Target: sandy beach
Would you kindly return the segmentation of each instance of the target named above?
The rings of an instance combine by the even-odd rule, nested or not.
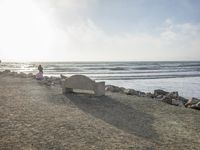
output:
[[[10,76],[0,75],[0,149],[25,149],[23,150],[34,149],[83,149],[87,150],[92,149],[143,149],[178,150],[199,149],[200,141],[200,116],[199,111],[182,107],[173,106],[159,101],[155,101],[150,98],[122,94],[118,93],[106,92],[106,96],[96,97],[84,94],[71,94],[63,95],[60,86],[47,86],[36,80],[31,78],[23,78]]]

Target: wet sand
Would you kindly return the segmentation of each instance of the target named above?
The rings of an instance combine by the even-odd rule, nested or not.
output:
[[[47,86],[31,78],[23,78],[8,76],[0,76],[0,149],[34,149],[86,149],[84,150],[93,149],[161,149],[173,150],[190,149],[199,149],[200,141],[200,112],[195,110],[173,106],[144,97],[131,96],[123,94],[106,92],[106,96],[98,97],[82,94],[71,94],[63,95],[60,86]]]

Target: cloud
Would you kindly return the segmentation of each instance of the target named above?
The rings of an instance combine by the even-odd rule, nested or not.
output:
[[[57,25],[59,25],[59,27],[65,29],[65,26],[68,25],[75,25],[80,23],[84,20],[88,18],[87,17],[90,12],[90,8],[97,4],[97,0],[34,0],[43,11],[45,11],[46,14],[49,14],[49,18],[53,18]]]
[[[0,10],[0,17],[1,21],[0,28],[1,33],[0,36],[0,55],[5,59],[15,60],[50,61],[70,61],[74,60],[79,61],[107,61],[118,60],[122,61],[127,60],[199,60],[200,56],[200,24],[187,22],[183,23],[174,23],[172,19],[167,19],[160,25],[158,25],[159,34],[152,34],[151,30],[140,31],[139,33],[131,32],[127,29],[122,30],[125,32],[117,32],[113,34],[109,33],[101,26],[91,19],[87,13],[90,13],[90,8],[97,4],[97,0],[43,0],[39,1],[25,0],[19,0],[16,4],[11,7],[11,3],[6,3],[5,8]],[[16,5],[21,8],[19,10]],[[26,4],[25,6],[20,4]]]
[[[176,60],[199,59],[200,57],[199,51],[200,47],[200,30],[199,32],[200,26],[197,24],[186,23],[182,24],[175,24],[172,22],[165,24],[159,35],[153,35],[149,33],[137,33],[139,34],[125,32],[123,33],[112,35],[106,32],[95,24],[92,20],[87,20],[86,22],[82,22],[82,24],[75,26],[68,26],[65,32],[69,39],[68,44],[68,49],[71,49],[77,52],[80,56],[79,58],[82,60]]]

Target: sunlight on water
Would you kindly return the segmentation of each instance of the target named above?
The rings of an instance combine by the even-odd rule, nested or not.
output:
[[[153,92],[154,89],[161,89],[169,91],[178,91],[180,95],[187,97],[200,97],[200,62],[50,62],[42,63],[37,62],[33,63],[0,63],[0,71],[7,69],[18,72],[32,73],[36,74],[38,72],[37,67],[40,64],[42,64],[44,71],[44,75],[51,76],[60,76],[60,73],[64,75],[69,76],[76,74],[82,74],[88,76],[93,79],[99,81],[104,81],[108,84],[111,84],[128,88],[132,88],[143,91],[148,92]]]

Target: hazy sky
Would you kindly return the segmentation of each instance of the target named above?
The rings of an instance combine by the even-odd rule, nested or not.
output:
[[[114,61],[163,60],[200,60],[200,0],[0,0],[0,59],[4,61]]]

